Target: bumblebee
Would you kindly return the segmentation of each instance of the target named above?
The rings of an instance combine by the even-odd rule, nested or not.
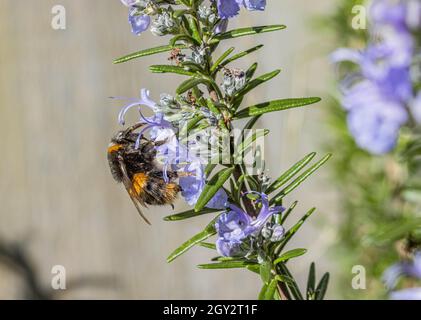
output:
[[[140,216],[149,224],[150,223],[141,210],[141,206],[146,207],[149,205],[172,205],[182,188],[175,182],[178,177],[177,172],[167,172],[168,182],[164,180],[163,172],[156,160],[156,146],[164,142],[153,142],[142,136],[139,145],[135,145],[140,135],[134,132],[145,124],[139,123],[123,131],[119,131],[112,139],[107,151],[108,159],[109,164],[113,178],[118,182],[124,185]]]

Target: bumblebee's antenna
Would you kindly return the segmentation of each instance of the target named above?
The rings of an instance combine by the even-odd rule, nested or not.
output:
[[[145,125],[145,123],[138,123],[126,129],[123,134],[124,134],[124,136],[130,135],[129,134]]]

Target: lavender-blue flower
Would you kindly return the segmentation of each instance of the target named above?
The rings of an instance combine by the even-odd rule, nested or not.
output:
[[[241,6],[243,6],[248,10],[252,11],[257,10],[261,11],[265,10],[266,6],[266,0],[217,0],[217,5],[219,17],[223,19],[228,19],[236,16],[239,14]]]
[[[250,236],[254,236],[259,233],[273,214],[282,212],[285,209],[279,206],[270,208],[267,194],[254,192],[253,193],[259,196],[259,199],[255,201],[261,204],[261,208],[257,218],[253,219],[249,214],[233,204],[229,204],[229,208],[227,212],[223,213],[219,218],[215,225],[218,234],[218,238],[216,244],[218,252],[223,256],[235,256],[240,254],[244,254],[242,247]],[[279,236],[280,230],[278,227],[277,236]]]

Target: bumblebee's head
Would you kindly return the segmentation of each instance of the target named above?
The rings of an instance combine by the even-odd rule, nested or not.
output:
[[[127,143],[127,135],[126,131],[119,131],[112,137],[111,142],[113,144],[120,144]]]
[[[109,155],[113,155],[114,154],[120,150],[126,145],[134,142],[130,139],[130,135],[128,136],[126,131],[118,131],[112,138],[107,151]]]
[[[138,123],[130,127],[125,130],[117,132],[115,136],[110,141],[114,144],[125,144],[136,141],[138,134],[134,132],[146,124],[144,123]]]

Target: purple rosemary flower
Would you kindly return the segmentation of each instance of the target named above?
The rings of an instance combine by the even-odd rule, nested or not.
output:
[[[134,34],[139,35],[148,29],[151,23],[151,19],[149,15],[143,13],[143,9],[142,4],[140,0],[121,0],[122,3],[129,8],[128,20]]]
[[[214,33],[215,32],[217,34],[226,32],[228,27],[229,20],[227,19],[221,19],[221,20],[215,27]]]
[[[141,89],[140,98],[138,99],[129,98],[129,99],[116,97],[116,99],[125,99],[130,101],[130,103],[122,108],[118,116],[118,120],[121,125],[125,125],[125,117],[128,111],[137,106],[140,116],[140,122],[144,123],[144,125],[140,131],[136,143],[135,148],[139,148],[142,136],[149,131],[152,140],[157,141],[163,141],[161,148],[173,148],[175,133],[172,124],[165,119],[165,115],[159,110],[159,105],[150,98],[150,92],[146,89]],[[154,115],[150,117],[145,117],[141,109],[141,106],[145,106],[153,111]]]
[[[264,11],[266,6],[266,0],[244,0],[243,3],[243,4],[247,9],[248,10],[252,11],[255,10]]]
[[[135,35],[139,35],[148,29],[151,23],[151,19],[149,15],[141,14],[139,13],[137,8],[130,8],[129,11],[129,22],[131,26],[132,30],[132,31]]]
[[[135,107],[145,106],[149,108],[156,113],[159,113],[159,106],[150,98],[150,94],[149,90],[142,88],[140,94],[140,98],[138,99],[135,98],[125,99],[130,101],[131,103],[124,107],[123,107],[118,116],[118,120],[121,125],[125,125],[125,117],[128,111]],[[117,99],[121,99],[122,98],[117,97]],[[143,115],[142,113],[142,117],[143,119]]]
[[[182,189],[182,195],[186,202],[190,205],[194,205],[197,201],[202,193],[206,183],[206,179],[204,167],[200,159],[189,154],[188,153],[186,161],[187,163],[182,169],[185,175],[180,177],[179,181]],[[228,198],[226,193],[224,189],[220,189],[210,201],[207,205],[208,208],[217,209],[225,209]]]
[[[265,10],[266,4],[266,0],[217,0],[217,5],[219,17],[223,19],[228,19],[233,17],[239,14],[240,8],[242,6],[251,11],[256,10],[262,11]]]
[[[405,276],[421,280],[421,252],[417,252],[414,256],[413,262],[407,262],[407,261],[398,263],[392,266],[386,270],[383,276],[383,280],[385,284],[388,289],[395,289],[397,282],[400,277]],[[421,300],[421,288],[410,288],[397,291],[393,291],[390,295],[391,299],[398,300]]]
[[[269,206],[268,196],[263,193],[252,192],[255,194],[259,195],[260,199],[256,201],[262,205],[258,216],[254,219],[240,208],[232,204],[229,205],[229,210],[221,215],[215,225],[218,234],[218,238],[216,242],[218,253],[228,257],[237,256],[245,253],[243,246],[248,238],[252,236],[256,236],[262,229],[273,214],[282,212],[285,209],[279,206],[271,208]],[[276,236],[279,236],[280,229],[278,228]]]

